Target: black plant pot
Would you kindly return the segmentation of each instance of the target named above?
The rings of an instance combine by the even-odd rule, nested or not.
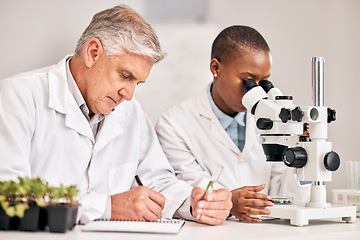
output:
[[[40,208],[37,206],[30,206],[25,212],[23,218],[20,218],[19,223],[19,230],[24,231],[38,231],[39,224]]]
[[[36,206],[32,206],[24,212],[24,218],[13,217],[9,217],[2,208],[0,205],[0,230],[11,230],[32,231],[44,230],[47,225],[50,232],[65,233],[67,230],[71,230],[75,227],[78,209],[78,205],[72,206],[65,205],[63,206],[50,206],[43,208]]]
[[[9,217],[5,212],[1,206],[0,207],[0,230],[17,230],[18,228],[19,222],[19,218],[15,216],[16,217]]]
[[[68,229],[71,230],[75,227],[76,223],[77,216],[78,210],[78,205],[73,206],[69,207],[71,208],[70,220],[69,224]]]
[[[43,207],[40,207],[39,219],[39,223],[38,228],[43,231],[48,224],[48,216],[47,209]]]
[[[68,230],[73,228],[72,223],[73,210],[73,206],[50,206],[47,208],[48,216],[48,224],[50,232],[64,233]]]
[[[19,222],[19,217],[15,216],[15,217],[10,218],[10,226],[9,230],[18,230]]]
[[[9,230],[10,228],[10,218],[5,212],[1,206],[0,207],[0,230]]]

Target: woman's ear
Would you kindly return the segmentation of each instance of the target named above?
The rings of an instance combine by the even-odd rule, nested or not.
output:
[[[91,38],[87,43],[85,47],[85,53],[84,57],[85,63],[88,68],[91,68],[103,52],[104,52],[103,47],[99,39],[95,38]]]
[[[212,60],[211,58],[210,66],[210,70],[212,74],[214,77],[215,79],[218,76],[220,68],[220,61],[219,63],[218,59],[214,58]]]

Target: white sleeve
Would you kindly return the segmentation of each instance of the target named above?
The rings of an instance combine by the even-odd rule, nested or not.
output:
[[[285,184],[288,167],[281,162],[266,162],[266,164],[270,164],[271,166],[271,174],[269,186],[269,195],[273,197],[278,196],[284,196],[283,190]]]
[[[107,218],[107,219],[111,218],[111,203],[110,196],[103,194],[95,192],[86,192],[80,196],[80,200],[79,201],[80,205],[78,210],[77,221],[81,223],[81,224],[85,224],[95,219],[100,218]]]
[[[298,182],[296,178],[296,174],[294,173],[294,169],[290,168],[288,168],[284,182],[283,191],[284,196],[293,196],[294,198],[294,202],[297,202],[306,203],[310,201],[310,196],[311,184],[308,184],[302,185]]]
[[[176,218],[180,218],[190,220],[194,220],[194,219],[190,211],[190,206],[191,206],[190,202],[190,198],[189,196],[175,213],[174,216]]]
[[[294,197],[294,202],[308,202],[310,199],[310,188],[311,184],[302,185],[297,181],[295,172],[293,168],[287,167],[284,163],[272,163],[272,167],[270,183],[269,195],[274,197],[275,196],[289,196]]]
[[[29,161],[30,157],[31,140],[34,132],[35,120],[35,101],[32,92],[21,84],[20,84],[15,81],[2,80],[0,87],[0,164],[0,175],[2,180],[13,179],[18,177],[16,176],[26,176],[31,177],[30,165]]]
[[[174,171],[164,153],[160,145],[153,127],[149,119],[144,115],[142,126],[142,132],[140,148],[139,161],[137,172],[141,179],[144,185],[164,195],[166,199],[164,208],[162,213],[165,218],[172,218],[177,210],[182,206],[184,202],[191,194],[192,187],[185,182],[176,178]]]
[[[198,186],[205,189],[207,185],[212,178],[209,172],[200,164],[191,151],[185,141],[176,129],[179,129],[180,132],[182,128],[176,128],[167,117],[161,116],[157,123],[155,127],[161,146],[166,155],[175,171],[175,173],[178,178],[182,179],[194,187]],[[225,188],[219,184],[214,185],[214,189]]]

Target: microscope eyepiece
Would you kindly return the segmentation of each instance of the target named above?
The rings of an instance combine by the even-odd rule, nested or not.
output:
[[[272,88],[274,88],[273,84],[268,80],[262,80],[259,82],[259,86],[261,86],[264,90],[267,94]]]
[[[257,86],[258,86],[254,80],[250,79],[248,80],[244,80],[242,86],[245,92],[247,92],[251,90],[253,88]]]

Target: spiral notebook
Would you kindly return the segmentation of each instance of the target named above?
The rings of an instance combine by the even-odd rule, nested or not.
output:
[[[83,226],[82,231],[89,231],[112,232],[123,232],[146,233],[154,233],[173,234],[177,234],[183,226],[185,222],[184,220],[169,219],[160,219],[156,221],[151,222],[147,221],[142,221],[120,220],[97,219]]]

